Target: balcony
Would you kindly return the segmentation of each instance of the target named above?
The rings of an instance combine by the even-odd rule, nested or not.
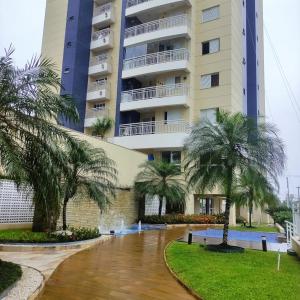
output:
[[[98,25],[105,26],[110,24],[114,22],[113,6],[112,3],[108,3],[103,5],[102,5],[95,8],[94,10],[94,14],[92,22],[92,25]]]
[[[127,17],[135,15],[141,13],[150,12],[154,13],[159,12],[163,9],[170,7],[174,8],[186,5],[191,5],[190,0],[127,0],[127,4],[126,11],[125,13]]]
[[[120,125],[119,133],[119,137],[113,138],[113,142],[118,145],[126,147],[130,149],[178,149],[183,148],[184,142],[190,131],[190,123],[183,120],[170,120],[166,121],[161,121],[145,122],[126,124]]]
[[[131,46],[131,45],[143,43],[182,37],[190,38],[189,32],[190,24],[190,20],[188,16],[184,14],[185,15],[179,15],[157,20],[142,24],[132,27],[126,29],[125,34],[124,47]]]
[[[103,118],[108,116],[108,109],[87,109],[86,112],[84,126],[87,128],[93,126],[93,125],[96,121],[99,118]]]
[[[88,88],[87,97],[87,101],[107,100],[110,98],[110,90],[109,85],[106,80],[103,80],[99,82],[94,82],[89,85]]]
[[[91,58],[90,62],[89,71],[89,75],[94,76],[105,75],[111,73],[112,71],[111,59],[106,55],[108,54],[103,54],[101,55],[95,56]]]
[[[121,98],[121,102],[120,111],[141,110],[145,109],[154,108],[176,106],[188,106],[188,101],[189,89],[187,85],[183,84],[176,84],[172,85],[168,85],[156,86],[138,89],[127,91],[122,92]]]
[[[92,50],[101,50],[108,49],[113,47],[113,32],[108,28],[109,29],[105,29],[98,31],[97,31],[92,34],[91,49]]]
[[[133,58],[124,60],[123,63],[123,67],[122,78],[124,79],[138,76],[142,76],[146,74],[156,74],[181,70],[188,71],[189,51],[184,48],[183,49],[179,49],[148,54]]]

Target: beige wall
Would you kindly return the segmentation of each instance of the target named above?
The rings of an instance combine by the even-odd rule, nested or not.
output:
[[[65,32],[67,12],[68,4],[68,0],[46,0],[46,11],[44,25],[44,29],[42,47],[42,56],[52,60],[55,64],[57,68],[57,74],[61,75],[63,59],[64,46]]]
[[[74,198],[69,201],[67,208],[67,225],[71,227],[98,228],[100,225],[100,231],[105,232],[111,230],[115,230],[120,228],[121,220],[124,220],[124,225],[129,225],[137,222],[138,214],[138,204],[134,197],[134,193],[129,190],[119,190],[117,193],[116,198],[111,200],[111,204],[106,211],[100,212],[98,205],[82,192],[77,194]],[[62,218],[61,215],[57,226],[62,227]]]
[[[73,136],[86,141],[96,148],[98,147],[103,149],[105,151],[109,158],[113,159],[116,163],[118,172],[118,186],[124,188],[133,186],[135,176],[136,176],[139,171],[139,166],[147,160],[147,156],[140,152],[135,151],[110,143],[94,137],[71,130],[68,130]]]

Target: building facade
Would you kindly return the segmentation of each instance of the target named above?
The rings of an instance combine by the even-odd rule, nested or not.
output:
[[[114,120],[114,126],[107,136],[109,142],[146,153],[149,160],[160,158],[171,162],[180,163],[182,155],[183,144],[192,124],[205,119],[214,119],[218,109],[234,112],[241,111],[255,118],[264,115],[263,13],[261,0],[66,0],[48,0],[47,4],[43,48],[43,54],[48,57],[54,59],[62,75],[62,93],[73,95],[82,122],[73,124],[62,118],[61,122],[66,127],[90,134],[92,125],[99,118],[107,117]],[[186,213],[219,213],[224,209],[223,195],[214,194],[201,199],[196,195],[189,195],[186,209]],[[156,206],[154,199],[152,205],[148,205],[149,209]]]

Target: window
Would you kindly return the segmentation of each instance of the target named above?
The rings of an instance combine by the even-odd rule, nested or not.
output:
[[[219,6],[216,6],[209,8],[202,11],[202,21],[203,23],[215,20],[219,18],[220,16],[220,11]]]
[[[169,163],[180,164],[181,162],[181,152],[179,151],[166,151],[162,152],[162,160]]]
[[[220,39],[212,39],[214,40],[207,41],[202,43],[202,53],[203,55],[215,53],[220,51]]]
[[[94,110],[104,110],[105,108],[105,103],[95,103],[93,106]]]
[[[201,77],[201,88],[203,89],[212,88],[210,87],[215,87],[219,86],[219,73],[213,73],[215,74],[211,74],[203,75]]]
[[[209,108],[211,109],[206,109],[200,110],[200,122],[207,122],[216,123],[217,115],[218,108]]]

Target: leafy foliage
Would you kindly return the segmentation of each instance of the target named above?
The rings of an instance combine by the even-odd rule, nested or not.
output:
[[[277,203],[277,198],[275,195],[273,187],[266,176],[255,169],[248,167],[240,175],[238,185],[234,186],[234,190],[232,198],[235,203],[239,206],[244,206],[248,207],[249,211],[249,222],[250,228],[252,225],[252,215],[254,207],[259,207],[263,208],[267,205],[273,205]]]
[[[92,229],[80,227],[78,228],[73,228],[73,227],[68,230],[73,233],[70,235],[68,235],[63,232],[59,233],[33,232],[29,230],[0,230],[0,242],[3,243],[47,243],[64,242],[79,241],[83,240],[92,239],[100,236],[99,230],[96,228]]]
[[[225,220],[223,238],[223,244],[227,244],[230,207],[233,202],[233,187],[239,183],[239,175],[250,167],[254,170],[258,170],[261,174],[265,174],[275,181],[277,177],[282,171],[285,162],[284,147],[282,142],[278,136],[276,128],[268,123],[259,122],[258,125],[254,120],[247,117],[240,113],[231,114],[224,112],[219,112],[217,118],[217,123],[212,123],[209,121],[201,122],[195,126],[185,144],[186,156],[185,169],[188,182],[190,186],[200,193],[211,192],[216,189],[220,189],[220,194],[224,194],[226,198],[225,213]]]
[[[115,167],[115,162],[107,157],[107,156],[103,149],[97,148],[92,148],[91,145],[83,141],[77,143],[76,147],[67,147],[66,152],[66,159],[68,166],[63,182],[64,203],[63,206],[63,229],[65,230],[67,226],[66,221],[66,209],[68,201],[75,196],[79,188],[85,192],[90,198],[96,202],[101,210],[105,209],[110,203],[111,198],[115,197],[115,193],[117,178],[117,171]]]
[[[166,215],[161,215],[163,216],[155,215],[145,216],[141,218],[142,223],[151,224],[223,224],[224,222],[224,216],[222,215],[194,215],[174,214],[170,214]]]
[[[106,133],[112,128],[113,124],[113,120],[107,117],[103,117],[105,118],[97,118],[96,122],[92,125],[92,135],[96,136],[100,136],[102,139],[104,138]]]
[[[44,224],[37,224],[37,218],[34,219],[34,229],[45,230],[55,225],[57,214],[57,209],[60,193],[58,182],[60,176],[58,170],[64,166],[64,160],[57,146],[63,143],[74,144],[74,140],[67,131],[57,126],[59,116],[64,115],[66,119],[77,121],[79,116],[71,97],[59,95],[60,79],[56,73],[54,65],[49,60],[34,56],[23,68],[18,68],[13,65],[12,56],[14,51],[11,47],[0,60],[0,155],[2,176],[8,177],[19,183],[24,181],[33,186],[36,210],[39,214],[39,220],[44,220]]]
[[[0,260],[0,294],[6,290],[9,286],[13,285],[16,281],[20,279],[22,275],[22,271],[20,266],[10,262],[7,262]]]
[[[165,198],[167,203],[172,207],[176,205],[184,207],[185,203],[186,187],[183,179],[181,176],[181,171],[180,166],[174,164],[158,160],[153,161],[149,161],[142,165],[143,170],[138,174],[135,180],[135,190],[137,194],[141,195],[158,196],[160,204],[159,207],[159,216],[162,212],[162,207],[163,199]]]
[[[285,227],[285,221],[293,222],[292,209],[286,206],[279,206],[277,207],[272,207],[267,209],[266,212],[273,218],[274,222],[279,224],[284,227]]]

